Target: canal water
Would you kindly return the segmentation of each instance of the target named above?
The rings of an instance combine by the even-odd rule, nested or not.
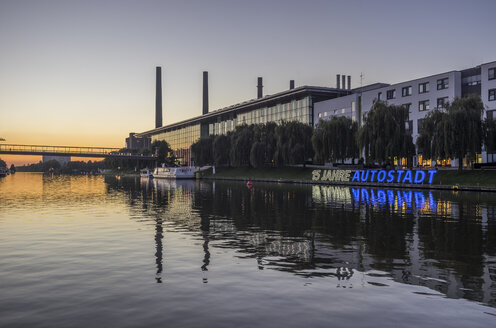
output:
[[[97,176],[51,176],[33,173],[18,173],[0,179],[0,327],[137,327],[160,326],[183,327],[440,327],[489,327],[496,325],[496,194],[326,186],[254,183],[251,189],[238,182],[148,180]]]

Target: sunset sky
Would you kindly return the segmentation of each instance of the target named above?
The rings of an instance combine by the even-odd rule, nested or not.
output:
[[[296,86],[311,85],[335,87],[335,74],[351,74],[353,87],[360,86],[360,74],[364,73],[363,84],[378,82],[393,83],[452,70],[457,70],[496,60],[495,21],[496,0],[456,1],[375,1],[290,1],[229,0],[223,1],[92,1],[0,0],[0,137],[7,139],[2,143],[122,147],[129,132],[140,132],[154,128],[155,66],[162,66],[164,124],[169,124],[201,114],[202,71],[209,70],[210,110],[214,110],[256,97],[257,76],[264,77],[264,95],[288,89],[289,79],[295,79]],[[0,155],[9,165],[37,162],[39,157],[19,157]]]

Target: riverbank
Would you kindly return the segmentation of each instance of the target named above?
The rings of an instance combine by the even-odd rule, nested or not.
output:
[[[451,169],[446,169],[438,170],[434,176],[431,184],[410,184],[390,183],[386,184],[370,182],[366,183],[359,183],[343,181],[338,182],[320,181],[312,181],[312,173],[316,168],[288,167],[290,168],[263,168],[259,169],[249,168],[216,168],[216,174],[214,175],[211,168],[202,172],[202,178],[209,179],[236,180],[246,180],[270,182],[291,183],[330,184],[342,185],[381,186],[408,188],[435,189],[449,189],[479,191],[492,191],[496,192],[496,170],[465,170],[461,172]]]

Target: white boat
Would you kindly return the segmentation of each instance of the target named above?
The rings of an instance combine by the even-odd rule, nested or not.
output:
[[[153,170],[146,168],[145,169],[141,169],[140,172],[140,176],[143,178],[153,178]]]
[[[195,178],[195,176],[196,168],[192,167],[157,167],[153,173],[153,177],[155,178],[178,179],[190,179]]]

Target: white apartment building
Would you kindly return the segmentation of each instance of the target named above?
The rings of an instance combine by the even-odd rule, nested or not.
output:
[[[319,120],[328,119],[333,116],[345,116],[362,124],[364,117],[372,107],[375,101],[380,100],[389,104],[405,106],[409,108],[409,120],[407,128],[411,131],[414,143],[416,142],[422,122],[426,115],[435,108],[444,108],[445,104],[452,101],[456,98],[476,94],[480,95],[485,107],[484,117],[496,118],[496,61],[464,70],[447,72],[390,85],[379,83],[360,88],[352,89],[352,94],[315,103],[314,108],[314,125],[317,125]],[[496,162],[496,154],[488,154],[484,151],[478,160],[482,162]],[[414,164],[429,165],[420,157],[414,157]],[[453,160],[451,166],[458,166],[457,160]]]

